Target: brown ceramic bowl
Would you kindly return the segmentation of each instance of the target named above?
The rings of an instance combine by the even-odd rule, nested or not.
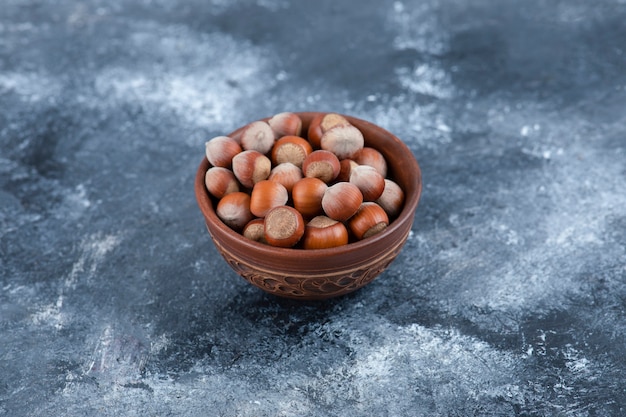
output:
[[[388,177],[396,181],[405,192],[405,202],[402,211],[383,232],[366,239],[336,248],[310,250],[273,247],[249,240],[226,226],[215,214],[215,202],[205,189],[204,178],[209,165],[206,157],[201,161],[195,180],[195,194],[211,237],[216,247],[232,269],[250,283],[267,292],[282,297],[305,300],[318,300],[344,295],[365,286],[385,270],[396,257],[405,243],[412,226],[422,187],[421,172],[417,162],[408,147],[398,138],[384,129],[369,122],[348,116],[344,116],[363,133],[366,145],[379,150],[386,158],[388,165]],[[319,113],[304,112],[298,114],[302,119],[304,136],[312,119]],[[228,135],[236,136],[241,132],[241,128]]]

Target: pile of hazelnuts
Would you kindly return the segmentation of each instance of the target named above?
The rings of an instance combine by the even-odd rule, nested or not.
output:
[[[387,177],[387,161],[378,150],[365,146],[362,132],[341,115],[333,113],[320,114],[311,121],[307,132],[303,132],[302,120],[296,113],[284,112],[275,115],[266,121],[254,121],[243,128],[237,135],[215,137],[205,143],[206,156],[210,164],[205,176],[205,184],[208,191],[217,201],[216,214],[227,225],[247,238],[274,246],[310,249],[332,248],[370,237],[384,230],[401,211],[404,201],[404,193],[399,185]]]

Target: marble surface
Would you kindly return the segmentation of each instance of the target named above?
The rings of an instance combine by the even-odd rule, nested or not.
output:
[[[566,416],[623,416],[626,412],[626,6],[625,0],[515,1],[476,0],[336,1],[237,0],[49,1],[3,0],[0,12],[0,415],[12,416]],[[208,138],[226,133],[247,122],[285,110],[337,111],[375,122],[405,140],[423,170],[424,190],[411,235],[400,256],[378,280],[352,295],[322,303],[297,303],[268,296],[236,276],[219,256],[207,234],[193,194],[193,178]]]

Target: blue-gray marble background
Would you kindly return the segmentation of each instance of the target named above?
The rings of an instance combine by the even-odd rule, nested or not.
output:
[[[0,12],[0,416],[42,416],[623,416],[626,412],[626,0],[473,0],[336,1],[238,0],[49,1],[3,0]],[[409,240],[397,260],[376,281],[352,295],[322,303],[300,303],[274,298],[251,286],[229,269],[209,239],[193,194],[193,179],[207,140],[277,111],[337,111],[375,122],[405,140],[421,165],[425,187]]]

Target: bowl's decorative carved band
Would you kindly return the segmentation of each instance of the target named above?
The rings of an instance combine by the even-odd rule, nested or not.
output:
[[[339,271],[321,272],[316,275],[308,274],[304,275],[286,274],[275,271],[263,269],[227,252],[224,247],[214,240],[215,246],[234,271],[255,286],[267,292],[283,297],[302,299],[324,299],[343,295],[359,289],[373,280],[389,266],[399,253],[408,237],[408,233],[383,255],[377,258],[370,263],[362,264],[352,269],[344,269]]]

